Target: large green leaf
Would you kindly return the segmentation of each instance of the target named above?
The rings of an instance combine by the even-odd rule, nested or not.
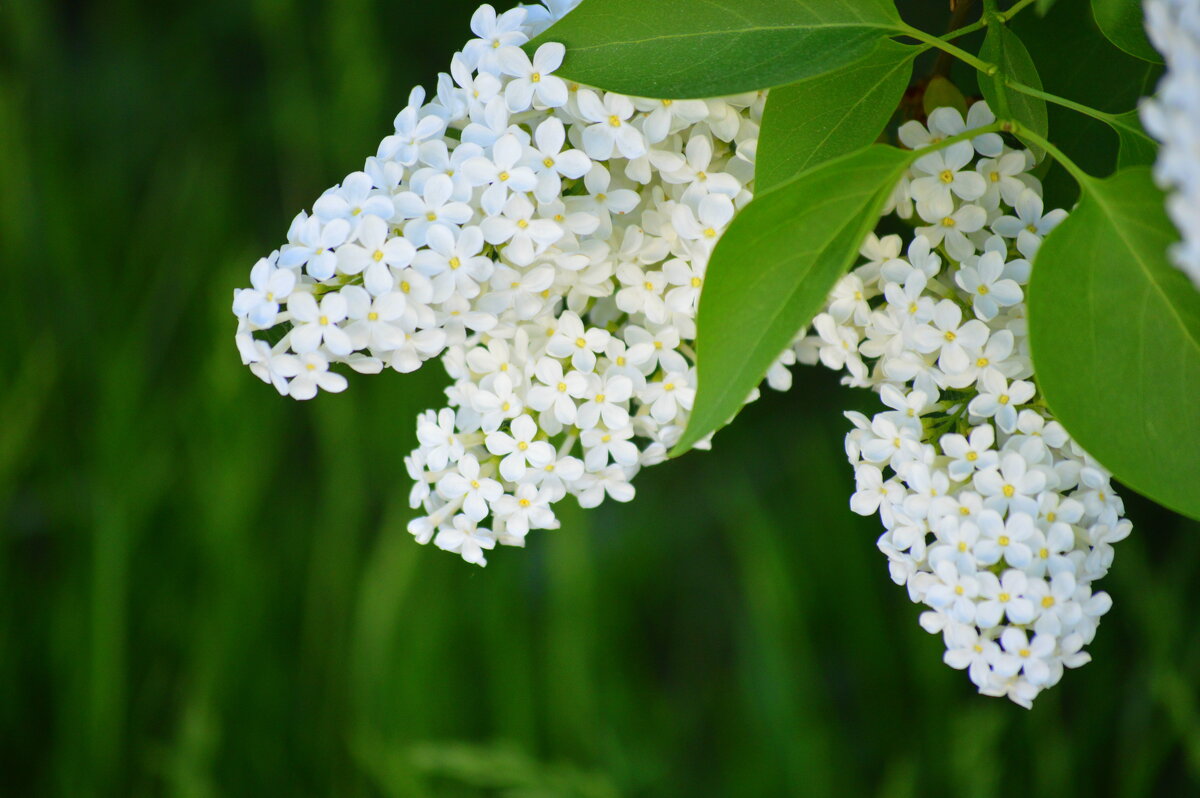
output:
[[[825,74],[772,90],[764,112],[757,153],[755,173],[756,191],[763,192],[822,162],[859,149],[875,141],[893,113],[911,78],[913,58],[920,52],[920,48],[882,39],[865,59]]]
[[[876,145],[824,163],[773,190],[760,194],[737,215],[718,243],[709,262],[697,320],[698,390],[689,425],[673,454],[682,453],[700,439],[729,421],[798,331],[819,311],[836,281],[851,264],[866,234],[876,225],[882,205],[914,155],[910,152],[882,145]]]
[[[1048,236],[1037,255],[1028,294],[1031,345],[1038,383],[1048,405],[1078,442],[1129,487],[1174,510],[1200,519],[1200,300],[1200,294],[1167,259],[1166,250],[1178,235],[1164,212],[1162,193],[1155,187],[1148,167],[1133,167],[1104,180],[1088,180],[1079,207]]]
[[[1162,58],[1148,40],[1144,26],[1144,19],[1141,0],[1091,0],[1092,10],[1096,22],[1103,33],[1112,43],[1127,53],[1143,60],[1155,63],[1162,63]]]
[[[1133,110],[1114,116],[1111,121],[1111,125],[1118,135],[1119,145],[1117,164],[1118,170],[1130,166],[1153,165],[1157,154],[1157,143],[1147,135],[1141,124],[1138,112]]]
[[[526,47],[531,50],[546,41],[562,42],[568,50],[559,74],[571,80],[635,96],[670,98],[713,97],[784,85],[838,68],[866,56],[880,39],[899,32],[900,21],[891,0],[840,0],[831,3],[798,0],[586,0]]]
[[[1044,100],[1006,89],[1003,84],[1006,78],[1037,89],[1042,89],[1042,82],[1033,60],[1020,38],[997,18],[993,18],[987,29],[987,33],[979,54],[980,58],[1000,68],[994,76],[979,75],[980,91],[998,118],[1007,118],[1016,120],[1044,138],[1047,134],[1048,120],[1046,104]],[[1040,149],[1030,147],[1041,156]]]

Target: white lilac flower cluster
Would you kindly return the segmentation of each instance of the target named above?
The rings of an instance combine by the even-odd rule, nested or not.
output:
[[[1182,236],[1182,241],[1171,248],[1171,256],[1177,266],[1188,275],[1200,291],[1200,4],[1193,0],[1145,0],[1146,28],[1150,39],[1165,59],[1167,70],[1159,85],[1157,94],[1141,105],[1141,118],[1148,132],[1163,144],[1153,170],[1159,186],[1173,191],[1167,202],[1167,210]]]
[[[1084,649],[1111,603],[1108,594],[1091,589],[1112,563],[1113,545],[1131,530],[1107,472],[1077,446],[1039,400],[1028,351],[1023,291],[1042,237],[1065,217],[1063,210],[1044,212],[1031,154],[1009,148],[998,135],[988,133],[921,157],[892,195],[891,210],[916,227],[905,249],[900,235],[870,236],[860,251],[866,261],[840,280],[809,334],[795,344],[797,359],[846,371],[843,383],[875,389],[888,409],[869,418],[853,411],[845,448],[857,476],[851,508],[861,515],[879,514],[886,529],[877,544],[888,557],[893,581],[906,585],[911,599],[928,607],[919,620],[927,631],[944,635],[946,664],[965,670],[982,694],[1004,696],[1027,708],[1038,693],[1060,680],[1064,668],[1077,667],[1090,660]],[[915,120],[900,127],[901,142],[916,150],[993,120],[984,103],[976,103],[965,122],[957,110],[942,108],[931,113],[927,128]]]
[[[451,377],[447,407],[418,417],[418,448],[405,460],[415,483],[410,503],[426,513],[409,524],[413,535],[480,565],[496,543],[521,546],[529,530],[558,527],[552,505],[572,493],[584,507],[633,498],[631,480],[640,467],[661,461],[682,433],[695,394],[694,340],[696,306],[709,254],[737,208],[749,201],[755,143],[765,95],[674,102],[634,98],[573,85],[553,75],[565,52],[561,44],[542,44],[531,57],[520,47],[575,3],[552,3],[499,13],[484,4],[471,19],[475,37],[453,59],[431,99],[416,88],[374,157],[294,219],[283,247],[252,267],[251,287],[235,293],[236,339],[245,364],[282,394],[298,399],[347,388],[345,377],[329,369],[336,362],[362,373],[414,370],[438,357]]]

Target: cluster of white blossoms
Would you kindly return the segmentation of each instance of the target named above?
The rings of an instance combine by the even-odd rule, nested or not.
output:
[[[1024,289],[1041,239],[1066,216],[1060,209],[1044,213],[1039,182],[1028,173],[1034,162],[1028,151],[1010,149],[998,134],[985,134],[919,158],[892,196],[889,210],[916,227],[906,247],[899,235],[870,236],[860,251],[865,260],[838,283],[809,334],[798,340],[793,353],[801,362],[819,362],[846,372],[843,383],[875,389],[888,409],[870,418],[853,411],[845,450],[855,469],[857,488],[850,507],[862,516],[878,513],[886,529],[877,544],[888,557],[893,581],[905,585],[912,600],[928,607],[919,620],[927,631],[944,635],[946,664],[965,670],[982,694],[1005,695],[1026,708],[1040,691],[1058,682],[1064,670],[1090,660],[1084,649],[1111,603],[1107,593],[1093,591],[1091,583],[1105,575],[1113,556],[1112,546],[1131,530],[1107,472],[1072,441],[1039,399],[1028,350]],[[914,121],[900,127],[903,144],[916,150],[994,120],[984,103],[974,104],[965,121],[956,109],[935,109],[926,126]]]
[[[755,143],[765,95],[758,92],[721,99],[667,101],[638,99],[571,84],[553,75],[565,52],[560,44],[544,43],[531,57],[520,47],[575,3],[495,10],[484,4],[471,19],[475,37],[453,59],[431,99],[416,88],[374,157],[295,218],[283,247],[252,267],[250,288],[236,291],[237,341],[244,363],[281,393],[300,400],[348,387],[345,377],[329,369],[336,362],[362,373],[414,370],[438,357],[451,377],[447,407],[418,417],[418,447],[405,461],[415,482],[410,502],[425,513],[409,525],[414,536],[482,565],[496,543],[522,546],[529,530],[557,528],[553,505],[570,493],[585,507],[634,497],[630,481],[641,467],[661,461],[683,432],[695,393],[694,340],[696,306],[710,252],[737,208],[749,201]]]
[[[235,292],[236,338],[244,363],[282,394],[301,400],[348,387],[335,362],[361,373],[410,372],[438,357],[452,379],[445,407],[418,417],[418,447],[405,461],[413,479],[411,534],[482,566],[495,544],[522,546],[529,531],[559,526],[552,505],[571,494],[585,507],[633,498],[631,480],[641,467],[660,462],[685,429],[695,393],[695,315],[709,254],[738,208],[749,202],[763,93],[708,100],[643,100],[571,84],[555,76],[564,47],[548,42],[530,56],[520,47],[575,4],[569,1],[496,12],[485,4],[472,18],[473,39],[454,58],[431,100],[417,88],[374,157],[295,218],[284,246],[252,267],[251,287]],[[1041,238],[1065,216],[1044,211],[1030,155],[990,133],[922,156],[893,194],[888,210],[917,223],[905,254],[899,236],[868,237],[861,264],[837,284],[828,306],[767,373],[768,385],[786,390],[796,360],[845,370],[847,384],[876,389],[890,409],[870,419],[855,413],[846,449],[856,468],[855,512],[880,515],[888,531],[879,540],[894,579],[928,607],[921,625],[945,636],[948,664],[967,669],[981,692],[1029,705],[1037,693],[1089,658],[1084,651],[1110,601],[1090,588],[1111,563],[1113,543],[1130,533],[1107,473],[1074,444],[1038,401],[1027,347],[1023,291]],[[965,118],[948,108],[900,128],[901,142],[916,150],[995,120],[985,104],[977,102]]]
[[[1174,191],[1167,200],[1167,210],[1182,236],[1182,241],[1173,247],[1170,254],[1176,265],[1189,276],[1200,291],[1200,4],[1193,0],[1145,0],[1146,28],[1150,39],[1165,59],[1167,69],[1155,96],[1141,104],[1141,118],[1148,132],[1162,143],[1154,169],[1156,179],[1162,188]]]

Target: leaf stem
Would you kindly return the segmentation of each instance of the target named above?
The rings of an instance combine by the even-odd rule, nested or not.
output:
[[[1005,126],[1006,130],[1039,146],[1057,161],[1074,177],[1081,188],[1086,190],[1092,184],[1093,178],[1084,171],[1060,150],[1043,137],[1032,131],[1027,127],[1015,121],[1008,121]]]
[[[1009,88],[1019,93],[1026,94],[1069,109],[1104,122],[1113,124],[1113,116],[1094,108],[1026,85],[1010,79],[1005,79],[1004,84]]]
[[[917,28],[904,24],[900,30],[903,34],[943,51],[958,58],[964,62],[987,75],[994,75],[998,69],[996,65],[987,63],[966,51],[941,38],[935,37]],[[953,32],[954,38],[960,36],[968,29],[964,28]]]
[[[1015,3],[1011,8],[1004,12],[1000,12],[998,15],[1006,23],[1014,17],[1014,16],[1026,7],[1032,4],[1036,0],[1019,0],[1019,2]]]

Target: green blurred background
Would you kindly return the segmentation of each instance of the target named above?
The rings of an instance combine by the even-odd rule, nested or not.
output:
[[[372,153],[414,83],[428,84],[466,38],[474,0],[417,5],[399,0],[215,0],[194,4],[4,0],[0,4],[0,305],[12,345],[0,358],[0,794],[7,796],[509,796],[810,795],[814,796],[1191,795],[1200,790],[1200,638],[1191,619],[1200,569],[1200,528],[1129,496],[1135,528],[1104,585],[1117,600],[1092,649],[1096,660],[1038,699],[1034,711],[975,695],[965,676],[941,665],[941,641],[924,633],[874,545],[879,523],[847,511],[853,476],[842,455],[843,407],[871,408],[872,398],[815,369],[797,373],[797,389],[752,405],[711,455],[698,454],[643,472],[633,504],[563,512],[563,529],[531,535],[528,549],[495,551],[486,571],[410,541],[403,456],[413,446],[415,413],[440,403],[440,370],[352,379],[352,390],[304,404],[282,400],[238,363],[229,300],[256,258],[281,242],[292,215]]]

